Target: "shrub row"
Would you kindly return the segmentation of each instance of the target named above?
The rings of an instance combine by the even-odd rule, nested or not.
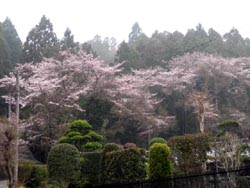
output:
[[[100,152],[85,152],[81,154],[81,179],[85,180],[85,182],[93,185],[102,183],[101,182],[101,178],[102,166],[101,160],[102,162],[102,153]]]
[[[48,174],[47,170],[46,165],[38,164],[28,161],[21,161],[19,164],[19,170],[18,168],[19,174],[18,172],[19,178],[18,176],[19,183],[23,185],[28,188],[33,188],[46,187],[46,185],[48,181]]]
[[[177,175],[184,175],[197,174],[202,173],[204,169],[202,165],[207,161],[207,152],[210,151],[209,140],[209,136],[206,134],[199,133],[201,134],[188,134],[181,136],[176,136],[171,138],[168,142],[169,146],[171,150],[172,161],[174,161],[174,166],[176,176]]]
[[[146,163],[145,154],[145,150],[136,148],[128,148],[128,149],[117,151],[110,152],[106,154],[103,156],[102,165],[102,183],[108,184],[107,183],[129,182],[144,179],[146,176],[146,172],[145,161]]]

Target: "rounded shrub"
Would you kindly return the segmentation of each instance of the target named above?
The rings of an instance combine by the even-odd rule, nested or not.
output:
[[[60,187],[67,187],[71,181],[77,180],[79,178],[80,174],[80,154],[77,148],[71,144],[63,143],[64,144],[59,144],[52,147],[49,153],[47,163],[48,169],[48,173],[50,180],[55,181],[57,182]]]
[[[217,136],[224,136],[226,132],[237,134],[238,136],[242,137],[242,131],[240,126],[238,122],[234,120],[227,119],[220,123],[218,127]]]
[[[118,144],[114,143],[108,143],[104,145],[103,154],[105,154],[109,152],[116,151],[120,150],[120,146]]]
[[[149,156],[149,164],[148,175],[150,179],[154,179],[165,178],[170,176],[173,174],[173,170],[172,165],[170,159],[170,150],[167,144],[159,143],[155,143],[150,147]]]
[[[137,147],[135,143],[126,143],[124,146],[125,149],[134,148],[136,148]]]
[[[154,144],[155,143],[161,143],[166,144],[167,142],[164,138],[160,137],[154,137],[156,138],[152,138],[150,141],[150,146]]]

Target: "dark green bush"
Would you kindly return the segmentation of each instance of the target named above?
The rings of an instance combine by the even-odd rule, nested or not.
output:
[[[52,147],[49,153],[48,158],[48,162],[47,160],[49,178],[57,182],[59,186],[68,186],[70,182],[74,181],[78,179],[80,175],[80,154],[77,148],[73,145],[64,143],[65,144],[59,144]]]
[[[170,150],[167,144],[159,143],[155,143],[150,147],[149,158],[149,163],[148,176],[150,179],[154,179],[165,178],[171,176],[172,176],[173,170],[170,158]]]
[[[233,133],[237,134],[239,137],[242,137],[242,131],[240,126],[238,122],[237,121],[228,119],[229,120],[225,120],[219,124],[217,132],[217,136],[224,136],[226,132]]]
[[[81,156],[83,159],[81,162],[81,179],[87,180],[84,182],[88,182],[91,184],[95,185],[100,183],[101,174],[102,166],[101,159],[102,161],[102,153],[100,152],[85,152],[81,154]]]
[[[104,145],[103,154],[105,154],[112,151],[116,151],[120,150],[120,146],[118,144],[114,143],[108,143]]]
[[[150,146],[154,144],[155,143],[162,143],[166,144],[167,143],[165,139],[161,137],[154,137],[156,138],[152,138],[150,141]]]
[[[88,151],[92,151],[102,148],[103,145],[101,143],[97,142],[87,142],[84,146],[85,150]]]
[[[172,159],[175,163],[174,164],[174,169],[176,174],[179,175],[186,175],[203,173],[204,172],[202,166],[203,163],[207,161],[207,152],[210,151],[209,140],[209,136],[206,134],[185,134],[187,135],[171,137],[168,142],[169,148],[170,146]]]
[[[19,164],[19,182],[28,188],[34,188],[45,187],[47,183],[48,179],[48,174],[46,165],[37,164],[31,161],[21,161]]]
[[[247,177],[243,177],[239,176],[236,178],[236,181],[237,187],[242,188],[249,188],[250,186],[250,181]]]
[[[128,182],[135,181],[139,180],[144,179],[146,175],[145,160],[145,150],[136,148],[130,148],[128,149],[110,152],[106,153],[103,157],[103,168],[102,173],[103,183],[109,183]]]
[[[95,132],[94,132],[92,127],[87,121],[83,120],[75,120],[69,125],[69,129],[65,135],[60,138],[59,137],[59,142],[62,143],[68,143],[73,145],[78,148],[79,151],[93,151],[97,149],[99,149],[103,147],[102,143],[103,141],[103,136]]]

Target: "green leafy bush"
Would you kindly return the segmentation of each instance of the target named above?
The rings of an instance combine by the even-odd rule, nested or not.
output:
[[[101,143],[97,142],[87,142],[84,146],[87,152],[88,151],[92,151],[102,148],[103,145]]]
[[[229,120],[224,120],[223,122],[219,124],[217,132],[217,136],[224,136],[226,132],[233,133],[237,134],[238,136],[242,137],[242,131],[240,126],[238,122],[237,121],[228,119]]]
[[[145,158],[145,150],[136,148],[130,148],[128,149],[122,150],[109,152],[104,155],[103,158],[102,183],[109,183],[128,182],[135,181],[139,180],[144,179],[146,175]]]
[[[19,164],[19,176],[18,178],[20,183],[24,185],[25,187],[29,188],[33,188],[46,187],[46,185],[48,181],[48,174],[46,165],[37,164],[31,161],[21,161]]]
[[[81,156],[83,159],[81,162],[81,179],[84,180],[86,181],[84,182],[89,182],[90,184],[95,185],[100,183],[102,166],[102,153],[100,152],[85,152],[81,154]]]
[[[104,145],[103,153],[104,155],[109,152],[116,151],[120,150],[120,146],[118,144],[114,143],[108,143]]]
[[[161,143],[166,144],[167,143],[165,139],[161,137],[154,137],[156,138],[152,138],[150,141],[150,146],[154,144],[155,143]]]
[[[80,175],[80,154],[77,148],[74,146],[70,144],[65,143],[63,144],[59,144],[52,147],[49,153],[47,162],[49,178],[52,180],[56,181],[60,187],[65,187],[69,185],[69,183],[73,181],[78,179]]]
[[[175,173],[178,175],[183,175],[196,174],[203,173],[203,171],[202,164],[207,161],[207,152],[210,151],[209,140],[209,136],[206,134],[185,134],[187,135],[171,137],[168,142],[171,152],[172,160],[174,161],[174,165]]]
[[[83,120],[75,120],[69,125],[69,129],[65,135],[60,138],[59,137],[59,142],[62,143],[68,143],[73,145],[78,148],[79,151],[93,151],[95,150],[103,147],[102,143],[104,139],[103,136],[95,132],[94,132],[92,127],[87,121]]]
[[[172,165],[170,159],[170,150],[167,144],[159,143],[155,143],[150,147],[149,158],[149,162],[148,160],[149,165],[148,174],[149,172],[148,177],[151,179],[165,178],[171,176],[172,176],[173,170]]]

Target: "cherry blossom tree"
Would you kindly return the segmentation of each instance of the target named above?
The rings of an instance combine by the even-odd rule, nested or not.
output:
[[[121,64],[114,66],[110,66],[104,63],[100,60],[82,52],[75,54],[71,54],[67,52],[61,52],[59,58],[48,58],[37,64],[26,63],[16,67],[20,74],[21,100],[25,121],[22,127],[36,127],[36,129],[29,129],[29,133],[28,137],[39,137],[39,135],[46,135],[46,139],[43,143],[49,142],[50,138],[57,138],[63,135],[65,125],[70,121],[74,120],[74,113],[77,111],[83,113],[85,109],[79,105],[79,99],[87,100],[88,98],[93,97],[110,101],[113,105],[112,112],[117,115],[121,116],[125,119],[129,118],[136,119],[142,127],[142,131],[150,132],[153,128],[161,126],[168,126],[173,118],[168,112],[160,113],[156,110],[161,107],[162,101],[173,93],[178,92],[183,93],[186,100],[192,97],[192,103],[188,104],[195,106],[201,123],[199,127],[201,131],[206,130],[205,120],[212,114],[216,115],[222,113],[225,108],[222,108],[222,95],[232,97],[237,95],[238,99],[247,98],[246,89],[250,83],[250,71],[249,58],[228,59],[216,56],[199,53],[189,54],[174,59],[166,64],[166,68],[156,67],[152,69],[143,69],[133,70],[128,74],[124,74],[121,68]],[[10,91],[15,87],[15,75],[11,74],[0,80],[0,86],[4,87]],[[242,105],[246,105],[240,100]],[[235,84],[236,81],[241,84]],[[245,111],[238,109],[243,113]]]
[[[194,54],[189,54],[173,59],[169,64],[170,69],[180,67],[192,72],[195,76],[193,78],[193,83],[189,84],[186,88],[188,88],[186,97],[191,99],[192,103],[188,99],[188,104],[195,107],[198,116],[200,127],[203,127],[203,123],[206,119],[215,120],[240,116],[241,123],[247,123],[244,118],[249,110],[246,102],[249,98],[247,91],[250,85],[250,79],[249,75],[250,71],[250,58],[231,58],[231,59],[213,55],[208,55],[201,53],[192,53]],[[237,115],[231,111],[237,112]],[[205,115],[201,115],[203,111]],[[211,121],[215,124],[217,122]]]

